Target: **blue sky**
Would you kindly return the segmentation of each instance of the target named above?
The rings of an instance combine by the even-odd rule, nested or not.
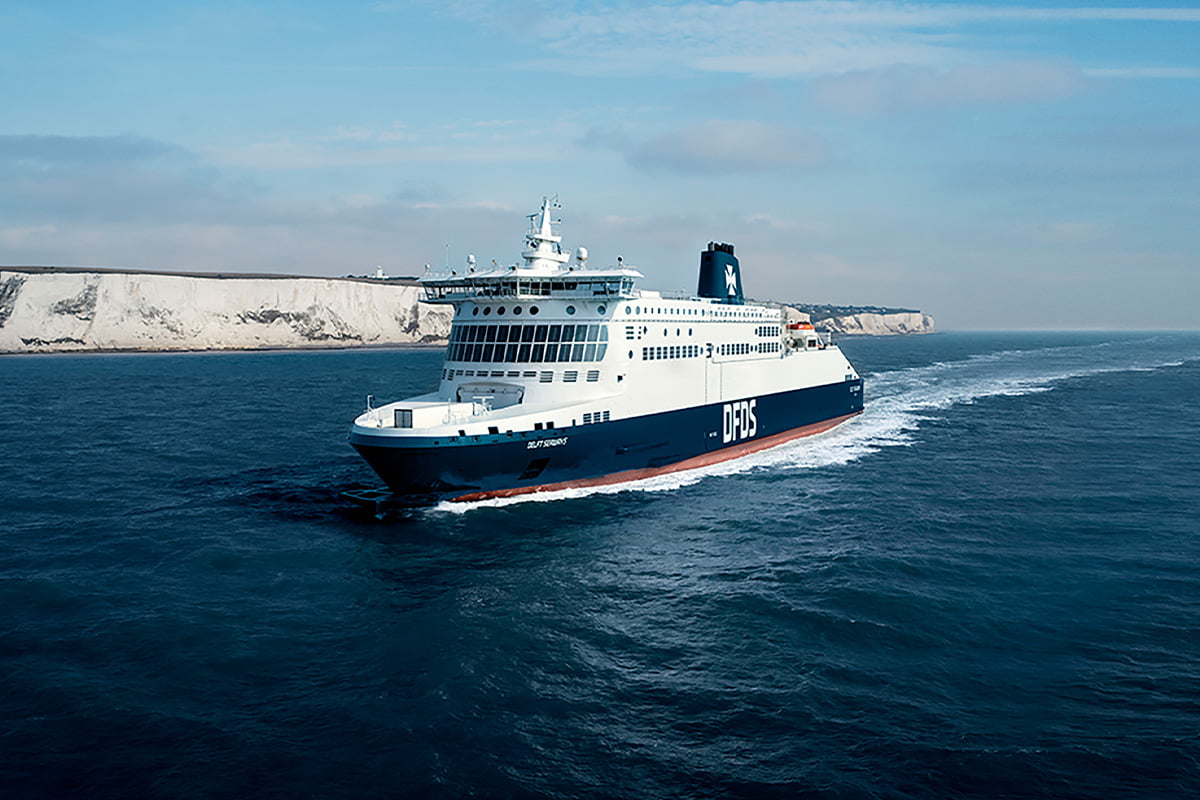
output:
[[[587,246],[595,264],[624,260],[644,270],[649,288],[693,289],[699,252],[709,239],[736,243],[748,294],[769,300],[913,307],[933,313],[942,328],[1197,328],[1200,289],[1200,5],[1075,3],[733,2],[375,2],[7,2],[0,6],[0,264],[45,264],[335,275],[385,269],[392,274],[420,274],[425,263],[518,261],[526,220],[545,194],[560,196],[565,244]]]

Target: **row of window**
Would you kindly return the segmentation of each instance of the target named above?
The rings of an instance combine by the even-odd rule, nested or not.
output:
[[[547,363],[594,362],[603,360],[608,345],[604,343],[572,344],[549,343],[545,344],[459,343],[450,346],[448,360],[460,362],[507,363]]]
[[[555,372],[551,370],[538,371],[534,370],[478,370],[444,369],[442,373],[442,380],[451,380],[462,377],[519,378],[532,378],[537,377],[540,383],[550,383],[554,381]],[[562,381],[568,383],[578,382],[579,376],[579,370],[566,370],[561,373]],[[600,378],[600,370],[588,370],[585,375],[586,382],[598,382]]]
[[[646,347],[642,348],[642,360],[660,360],[698,357],[701,353],[701,347],[697,345],[682,345],[678,346]]]
[[[756,344],[750,343],[736,343],[720,345],[717,350],[718,355],[724,356],[733,355],[744,355],[758,353],[769,353],[780,352],[783,345],[779,342],[761,342]]]
[[[646,326],[637,326],[627,325],[625,328],[625,336],[626,340],[639,340],[649,335],[649,328]],[[675,336],[682,336],[683,328],[675,328]],[[670,332],[668,328],[662,328],[663,336],[669,336]],[[694,328],[688,328],[687,333],[688,337],[694,335]]]
[[[559,324],[519,325],[489,324],[485,325],[467,324],[456,324],[451,329],[450,344],[465,343],[573,343],[608,342],[608,326],[593,324]]]
[[[590,412],[584,412],[582,419],[583,424],[594,424],[610,421],[610,410]],[[533,430],[537,431],[546,430],[554,430],[556,427],[554,421],[547,421],[543,422],[539,421],[534,423]],[[498,435],[500,431],[498,426],[489,426],[488,433],[492,435]],[[458,431],[459,436],[464,437],[467,435],[463,428]],[[505,432],[511,437],[513,431],[509,430]],[[574,418],[571,425],[575,424]]]
[[[470,287],[476,296],[548,296],[557,292],[576,292],[589,293],[596,296],[613,295],[632,291],[634,284],[633,279],[618,280],[607,278],[602,280],[580,281],[509,281],[497,283],[482,281]],[[461,286],[451,287],[461,290]]]
[[[640,315],[644,312],[649,315],[664,316],[668,315],[679,316],[707,316],[725,319],[765,319],[778,314],[756,308],[749,310],[742,308],[733,308],[723,305],[698,308],[694,307],[648,307],[625,305],[625,315]]]
[[[479,288],[481,293],[485,294],[490,293],[500,295],[538,295],[549,296],[552,292],[569,291],[575,291],[578,286],[577,282],[571,281],[566,282],[530,281],[521,281],[519,282],[505,282],[497,284],[481,284]],[[584,288],[592,290],[594,286],[591,282],[584,284]]]
[[[756,335],[765,337],[776,336],[780,336],[782,333],[780,326],[774,325],[762,325],[755,328]]]
[[[520,305],[517,305],[512,308],[512,313],[515,317],[521,315],[524,307]],[[573,305],[567,305],[564,310],[569,315],[575,315],[578,309]],[[606,313],[607,309],[605,305],[602,304],[596,307],[596,313],[602,316]],[[497,316],[502,316],[506,313],[507,307],[503,306],[499,306],[495,308]],[[535,305],[529,307],[529,315],[534,316],[539,313],[539,307]],[[484,306],[482,309],[483,316],[489,316],[492,312],[492,306]],[[481,307],[477,306],[472,309],[472,316],[479,316]]]
[[[514,281],[498,283],[486,280],[475,282],[467,276],[460,277],[452,270],[448,285],[427,284],[425,288],[426,296],[431,299],[441,299],[452,296],[464,296],[481,298],[534,297],[549,297],[557,293],[566,293],[574,297],[586,296],[601,298],[608,296],[627,295],[633,292],[633,279],[588,281]],[[483,307],[483,314],[491,314],[491,307]],[[532,314],[538,313],[536,305],[528,311]],[[520,313],[520,306],[513,308],[513,313]],[[503,307],[497,307],[497,314],[503,314]],[[472,313],[476,315],[480,313],[477,305]],[[462,313],[461,305],[456,313]]]

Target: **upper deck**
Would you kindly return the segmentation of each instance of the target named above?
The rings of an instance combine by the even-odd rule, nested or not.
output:
[[[452,304],[468,300],[483,299],[537,300],[551,297],[577,300],[600,299],[616,300],[637,298],[636,281],[644,276],[638,271],[623,265],[598,269],[588,268],[586,248],[580,248],[573,254],[562,251],[560,236],[554,234],[550,198],[544,198],[541,210],[530,217],[532,225],[526,235],[526,248],[523,253],[524,264],[501,267],[493,264],[492,268],[481,271],[476,268],[474,256],[470,256],[464,271],[450,269],[436,273],[428,273],[419,279],[427,302]]]
[[[519,267],[514,266],[485,272],[469,272],[464,275],[429,274],[420,279],[426,303],[455,303],[468,300],[537,300],[551,297],[582,300],[591,299],[636,299],[639,295],[635,284],[641,273],[628,268],[599,270],[585,269],[565,269],[552,274],[531,274]]]

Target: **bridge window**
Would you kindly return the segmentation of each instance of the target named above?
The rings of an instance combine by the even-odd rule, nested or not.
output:
[[[608,332],[606,325],[519,325],[494,324],[490,325],[464,325],[452,328],[447,355],[451,361],[563,362],[578,361],[598,361],[603,359],[607,348]]]

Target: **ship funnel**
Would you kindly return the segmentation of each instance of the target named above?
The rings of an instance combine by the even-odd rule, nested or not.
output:
[[[710,242],[706,250],[701,253],[699,280],[697,293],[698,297],[717,298],[727,303],[740,305],[744,302],[739,265],[732,244]]]

